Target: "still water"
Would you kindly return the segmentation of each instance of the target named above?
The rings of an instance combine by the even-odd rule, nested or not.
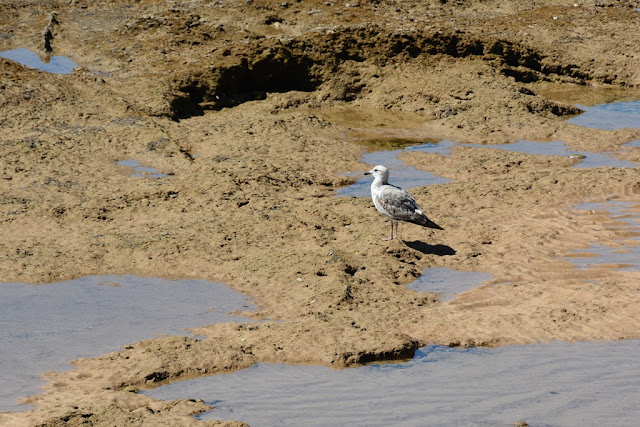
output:
[[[519,419],[536,426],[563,425],[602,425],[635,426],[640,415],[640,357],[640,339],[615,342],[551,343],[534,345],[463,349],[438,346],[427,346],[420,349],[411,361],[401,364],[372,365],[342,370],[319,366],[291,366],[279,364],[259,364],[238,372],[173,383],[144,393],[154,397],[167,400],[181,398],[203,399],[216,407],[198,419],[241,420],[253,426],[344,426],[348,425],[369,426],[397,425],[408,426],[443,425],[465,425],[508,426]]]
[[[247,297],[219,283],[200,280],[171,280],[125,276],[94,276],[46,285],[34,285],[19,283],[0,283],[0,411],[30,409],[25,405],[19,405],[17,398],[38,393],[43,383],[39,375],[50,370],[62,371],[71,368],[68,361],[81,357],[95,356],[119,350],[121,346],[159,335],[189,335],[185,328],[222,322],[243,321],[248,319],[228,314],[237,310],[249,310],[254,309]]]
[[[584,113],[568,120],[567,122],[586,127],[613,130],[623,128],[640,128],[640,101],[629,101],[625,102],[616,102],[596,105],[591,107],[587,107],[579,105],[578,106],[586,111]]]
[[[51,56],[48,61],[43,61],[39,55],[26,48],[20,48],[18,49],[2,51],[0,53],[0,57],[12,60],[28,67],[56,74],[70,74],[77,65],[74,61],[67,57],[61,56]]]

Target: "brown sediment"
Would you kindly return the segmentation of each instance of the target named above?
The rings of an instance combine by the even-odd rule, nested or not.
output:
[[[570,5],[547,0],[528,6],[520,2],[362,2],[356,7],[320,2],[100,2],[50,0],[46,2],[8,1],[0,5],[0,48],[38,47],[50,12],[57,11],[54,54],[69,55],[82,66],[69,75],[51,75],[0,59],[0,233],[0,269],[3,281],[47,283],[85,275],[122,273],[217,280],[256,299],[263,324],[218,324],[196,330],[207,340],[179,337],[154,338],[109,355],[74,361],[74,371],[49,374],[44,394],[27,399],[36,408],[23,413],[0,414],[0,425],[50,424],[187,425],[209,406],[197,401],[160,402],[134,391],[168,381],[241,369],[259,361],[345,365],[405,357],[423,343],[465,346],[529,343],[551,340],[622,339],[640,337],[639,273],[606,266],[580,271],[562,256],[593,241],[613,242],[629,232],[609,227],[608,215],[572,210],[580,201],[618,198],[636,203],[630,210],[640,210],[640,171],[636,168],[572,169],[575,159],[498,151],[480,147],[455,147],[450,157],[414,152],[402,153],[405,162],[455,181],[411,191],[442,232],[404,225],[400,240],[380,243],[387,226],[367,198],[334,198],[334,190],[353,181],[339,173],[369,168],[359,160],[365,149],[356,139],[376,135],[383,146],[444,137],[464,142],[493,144],[526,139],[539,141],[564,140],[570,148],[597,152],[617,149],[640,136],[638,129],[599,130],[570,125],[563,120],[579,112],[572,97],[558,98],[566,86],[614,87],[621,97],[635,97],[640,81],[637,25],[634,1]],[[490,272],[492,280],[447,302],[404,288],[427,267]],[[134,177],[116,161],[133,158],[170,176],[160,179]],[[638,161],[637,149],[623,149],[620,156]]]

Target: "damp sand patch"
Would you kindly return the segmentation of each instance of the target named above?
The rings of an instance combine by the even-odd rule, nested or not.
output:
[[[390,109],[379,109],[345,106],[341,107],[335,107],[309,110],[312,114],[317,115],[326,120],[341,126],[347,127],[352,132],[362,132],[373,129],[383,130],[388,129],[395,133],[398,129],[413,129],[418,127],[431,119],[420,113],[394,110]]]
[[[579,160],[573,167],[584,168],[611,167],[618,167],[622,168],[639,166],[635,162],[617,159],[612,152],[597,153],[569,150],[563,141],[541,142],[522,140],[514,143],[495,145],[459,144],[460,146],[489,148],[521,153],[526,154],[568,157]]]
[[[117,165],[125,167],[132,168],[134,172],[130,175],[136,177],[161,178],[165,178],[170,176],[166,174],[161,173],[154,168],[141,165],[139,161],[132,159],[125,160],[121,160],[116,162]]]
[[[447,301],[453,299],[456,295],[476,287],[492,278],[488,273],[480,272],[470,272],[458,271],[444,267],[426,269],[421,276],[410,284],[406,285],[409,289],[420,292],[430,292],[437,293],[442,295],[442,301]]]
[[[219,283],[200,280],[171,280],[112,275],[86,277],[74,280],[46,285],[34,285],[19,283],[0,283],[0,411],[27,410],[29,406],[17,404],[20,397],[37,394],[44,383],[39,376],[43,373],[52,370],[60,371],[70,369],[69,361],[81,357],[91,357],[119,350],[121,346],[161,335],[189,335],[186,328],[224,322],[245,321],[249,319],[228,313],[253,310],[254,306],[247,297]]]
[[[610,266],[617,270],[640,271],[640,237],[630,237],[616,240],[607,244],[596,242],[591,242],[588,248],[583,250],[575,250],[568,253],[564,258],[581,269],[599,268],[605,266]],[[636,203],[621,201],[611,201],[599,203],[584,203],[578,206],[576,210],[606,213],[616,223],[612,227],[640,236],[640,213],[632,208]]]
[[[532,83],[529,87],[533,92],[554,101],[574,105],[579,105],[583,108],[593,107],[597,105],[640,100],[640,90],[617,86],[593,86],[570,84],[562,84],[542,82]]]

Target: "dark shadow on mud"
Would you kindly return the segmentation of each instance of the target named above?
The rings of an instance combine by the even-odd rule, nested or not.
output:
[[[430,245],[426,243],[419,241],[406,241],[402,240],[407,246],[424,254],[431,254],[441,256],[448,256],[455,255],[456,251],[452,248],[446,245],[439,244],[437,245]]]

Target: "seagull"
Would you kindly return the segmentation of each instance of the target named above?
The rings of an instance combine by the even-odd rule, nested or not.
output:
[[[426,217],[421,208],[409,193],[398,187],[388,183],[389,175],[389,171],[385,166],[379,165],[369,171],[364,173],[364,175],[372,175],[374,180],[371,186],[371,195],[375,206],[380,213],[391,219],[391,235],[387,238],[381,239],[384,241],[391,240],[397,237],[398,226],[399,222],[408,222],[430,228],[442,230],[444,229]],[[394,222],[395,224],[395,234],[394,231]]]

